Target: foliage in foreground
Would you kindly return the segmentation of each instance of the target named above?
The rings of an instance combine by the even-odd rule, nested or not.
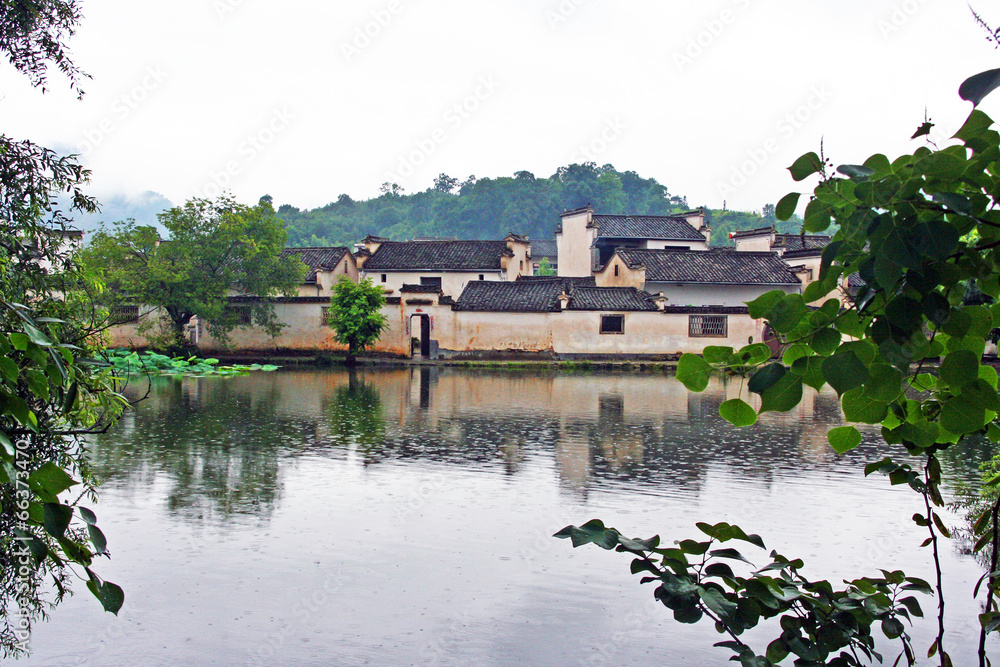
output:
[[[90,175],[73,157],[61,157],[49,149],[0,134],[0,301],[0,615],[0,656],[16,656],[26,654],[32,626],[66,595],[74,578],[81,578],[107,611],[117,613],[125,600],[122,588],[101,578],[94,569],[96,559],[109,554],[107,541],[88,505],[95,497],[96,480],[92,477],[84,436],[106,429],[126,406],[109,366],[94,361],[95,310],[90,298],[95,286],[76,266],[70,242],[69,214],[96,211],[96,202],[82,191]],[[76,0],[33,0],[0,5],[0,53],[35,86],[45,89],[50,64],[62,72],[79,95],[84,74],[71,62],[64,40],[74,33],[81,13]],[[59,210],[59,194],[69,199],[69,211]]]
[[[805,582],[785,559],[772,552],[772,562],[741,577],[733,575],[719,560],[739,557],[710,543],[682,541],[677,549],[659,550],[656,541],[631,541],[595,522],[562,530],[558,535],[636,554],[632,569],[658,580],[657,598],[688,623],[706,615],[731,639],[723,643],[743,665],[767,666],[795,655],[795,665],[861,665],[872,660],[871,627],[877,620],[887,638],[903,641],[897,662],[916,663],[901,621],[920,613],[916,598],[897,598],[907,588],[937,596],[936,639],[926,652],[944,667],[952,664],[946,639],[939,542],[952,536],[936,509],[942,506],[940,452],[970,436],[983,434],[1000,443],[998,371],[981,363],[987,337],[1000,323],[1000,305],[971,305],[963,300],[970,280],[993,300],[1000,295],[1000,135],[989,117],[975,109],[955,137],[960,143],[940,149],[925,147],[892,161],[882,154],[836,170],[816,152],[802,156],[789,169],[796,182],[818,174],[820,179],[805,209],[803,234],[838,229],[823,253],[819,279],[798,295],[772,291],[747,304],[752,318],[766,320],[783,341],[782,356],[774,361],[767,347],[758,343],[738,349],[720,346],[706,348],[702,356],[683,355],[676,376],[690,391],[704,391],[713,372],[726,372],[743,378],[742,396],[723,402],[719,414],[736,426],[751,426],[761,413],[790,411],[801,402],[804,386],[818,390],[828,385],[837,392],[847,425],[829,431],[829,443],[840,454],[859,446],[862,438],[856,424],[879,425],[886,444],[903,446],[906,458],[888,458],[866,465],[865,474],[883,473],[892,485],[907,485],[921,496],[923,508],[912,520],[925,531],[936,575],[932,588],[889,568],[882,579],[852,579],[845,590],[833,590],[824,582]],[[989,570],[972,592],[981,601],[979,665],[987,665],[986,636],[1000,628],[998,557],[1000,503],[994,502],[974,518],[975,551],[988,550]],[[787,612],[780,622],[781,634],[764,649],[753,649],[740,639],[741,632],[761,619]],[[718,543],[726,537],[758,543],[735,527],[699,526]],[[778,202],[777,218],[788,219],[801,197],[795,192]],[[913,137],[927,135],[932,125],[925,122]],[[847,287],[860,278],[856,292]]]

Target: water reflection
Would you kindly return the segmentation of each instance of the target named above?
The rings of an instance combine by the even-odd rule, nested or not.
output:
[[[157,483],[169,485],[167,511],[189,519],[212,521],[242,515],[268,518],[280,501],[283,489],[281,459],[314,456],[341,459],[354,456],[365,467],[397,462],[426,461],[515,475],[534,457],[549,457],[564,492],[583,499],[593,490],[624,485],[646,493],[700,493],[710,469],[721,467],[767,491],[775,480],[791,470],[817,467],[852,470],[881,454],[874,430],[859,449],[844,457],[835,457],[826,440],[827,429],[841,422],[838,402],[833,392],[808,392],[800,406],[790,413],[764,415],[756,428],[735,430],[718,417],[719,404],[740,394],[738,382],[715,378],[705,393],[690,394],[675,380],[656,375],[602,375],[524,374],[425,367],[382,371],[286,372],[227,379],[209,378],[155,381],[150,397],[125,418],[117,430],[96,440],[95,461],[99,476],[109,484],[130,488]],[[946,457],[955,477],[970,478],[989,449],[973,444]]]

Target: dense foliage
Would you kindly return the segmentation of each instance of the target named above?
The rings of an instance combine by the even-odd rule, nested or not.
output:
[[[766,320],[785,344],[778,360],[760,342],[742,348],[706,347],[702,356],[683,355],[676,376],[692,391],[704,391],[711,373],[722,371],[745,378],[741,396],[724,402],[719,413],[736,426],[751,426],[762,412],[791,410],[801,401],[804,387],[835,389],[848,425],[830,430],[829,444],[841,454],[861,444],[862,436],[855,424],[879,425],[886,444],[901,446],[902,458],[888,457],[867,465],[865,474],[884,473],[892,485],[907,485],[921,495],[924,508],[912,521],[925,530],[937,576],[932,587],[938,602],[937,638],[926,654],[951,666],[944,617],[944,594],[939,557],[941,538],[952,536],[937,510],[944,504],[939,455],[950,446],[978,433],[1000,443],[1000,400],[997,370],[981,362],[989,332],[1000,323],[1000,305],[980,305],[965,299],[971,280],[989,298],[1000,294],[1000,137],[991,119],[977,109],[954,137],[961,143],[940,149],[924,146],[893,161],[882,155],[836,169],[814,152],[801,157],[789,169],[796,182],[818,174],[820,179],[805,208],[804,231],[817,234],[838,227],[823,255],[820,277],[799,295],[772,291],[749,303],[751,317]],[[903,642],[899,660],[916,664],[902,620],[921,613],[915,598],[899,596],[906,590],[930,592],[931,588],[888,567],[878,579],[855,579],[839,593],[826,582],[804,582],[788,561],[771,552],[772,563],[739,577],[717,559],[742,559],[738,552],[712,548],[728,538],[761,544],[735,527],[699,527],[712,538],[707,542],[680,541],[678,548],[660,549],[658,540],[637,542],[592,521],[580,528],[568,527],[559,535],[638,555],[632,569],[657,583],[656,595],[683,623],[706,615],[731,637],[720,645],[730,648],[744,665],[767,666],[796,655],[796,665],[859,665],[871,660],[870,627],[878,620],[886,637]],[[982,604],[979,665],[986,666],[986,636],[1000,628],[998,565],[1000,503],[994,501],[973,518],[974,551],[988,554],[989,571],[975,588]],[[763,650],[751,648],[739,636],[761,620],[781,614],[781,634]],[[795,192],[777,204],[777,217],[788,218],[801,197]],[[846,289],[850,275],[861,279],[856,293]],[[931,124],[925,123],[914,136],[927,135]],[[972,664],[972,656],[963,656],[960,664]]]
[[[283,295],[294,295],[305,274],[306,267],[294,257],[281,255],[287,236],[269,201],[264,198],[254,207],[239,204],[227,196],[214,200],[193,199],[181,207],[173,207],[158,216],[171,237],[163,242],[153,226],[138,226],[132,221],[119,222],[96,232],[82,256],[83,265],[94,274],[101,276],[109,288],[105,293],[105,303],[112,308],[123,302],[156,308],[165,313],[170,325],[168,345],[184,345],[184,328],[196,315],[209,326],[212,336],[223,342],[227,341],[229,332],[249,319],[272,335],[280,333],[281,324],[276,318],[271,299]],[[258,297],[240,305],[249,312],[250,317],[230,306],[229,295],[234,287],[244,296]],[[159,322],[147,316],[141,324],[148,330]]]
[[[277,214],[287,225],[290,246],[350,245],[370,234],[397,240],[421,238],[499,239],[512,232],[538,239],[553,239],[560,212],[591,204],[597,213],[668,215],[691,209],[685,197],[672,196],[666,187],[651,178],[643,178],[633,171],[620,172],[611,165],[598,167],[593,162],[562,167],[548,178],[538,178],[526,171],[520,171],[510,177],[476,179],[473,175],[463,182],[441,173],[432,187],[420,193],[406,194],[390,184],[383,185],[383,195],[373,199],[358,202],[344,193],[334,202],[314,210],[301,210],[289,205],[280,206]],[[729,232],[774,225],[773,206],[765,206],[763,214],[732,211],[709,211],[715,245],[727,245]],[[797,231],[795,221],[778,222],[779,231]]]
[[[95,481],[91,475],[84,436],[108,427],[126,405],[110,368],[95,361],[94,308],[89,296],[95,286],[75,265],[68,214],[95,210],[96,202],[81,191],[90,176],[77,162],[34,144],[0,135],[0,612],[5,618],[0,630],[0,656],[25,654],[33,624],[67,593],[75,572],[108,611],[117,613],[124,601],[123,589],[102,579],[93,569],[95,558],[109,554],[106,538],[96,524],[96,514],[82,503],[94,499]],[[36,86],[45,86],[47,67],[53,64],[66,74],[78,93],[81,74],[68,58],[62,40],[73,33],[80,12],[75,2],[19,1],[0,7],[0,52]],[[60,194],[68,195],[70,212],[59,210]]]
[[[353,363],[357,354],[378,340],[382,332],[387,326],[386,316],[379,311],[385,303],[385,296],[381,288],[373,284],[370,279],[364,279],[355,284],[343,275],[334,287],[328,318],[329,325],[334,328],[336,340],[348,346],[347,363]]]

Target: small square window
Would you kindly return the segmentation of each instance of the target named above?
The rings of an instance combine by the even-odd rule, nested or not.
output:
[[[602,315],[600,331],[601,334],[624,334],[624,315]]]
[[[250,306],[237,305],[239,306],[228,306],[226,310],[226,316],[233,319],[237,326],[252,325],[252,310]]]
[[[383,283],[387,282],[387,274],[383,274],[385,273],[381,274],[381,282]]]
[[[689,337],[720,337],[724,338],[728,336],[728,317],[724,315],[691,315],[689,318]]]
[[[484,274],[479,274],[478,279],[479,281],[483,281],[484,279]]]
[[[330,307],[321,307],[321,314],[320,325],[321,327],[332,326],[329,319],[330,315],[329,310],[330,312]]]
[[[420,277],[420,285],[425,286],[441,288],[442,284],[442,277]]]

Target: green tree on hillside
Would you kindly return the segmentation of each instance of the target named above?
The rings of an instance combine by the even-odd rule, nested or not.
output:
[[[196,316],[208,323],[213,337],[225,342],[234,327],[250,324],[247,319],[276,336],[281,328],[270,301],[281,295],[294,295],[305,274],[305,267],[296,258],[279,256],[288,236],[270,204],[264,201],[253,207],[240,204],[227,196],[214,200],[195,199],[159,214],[159,222],[170,232],[170,238],[162,242],[154,226],[136,226],[134,221],[115,223],[111,229],[101,227],[82,256],[87,269],[100,274],[119,299],[162,309],[170,323],[170,345],[184,345],[184,327]],[[231,307],[229,297],[232,292],[252,298],[241,304],[249,313]]]

